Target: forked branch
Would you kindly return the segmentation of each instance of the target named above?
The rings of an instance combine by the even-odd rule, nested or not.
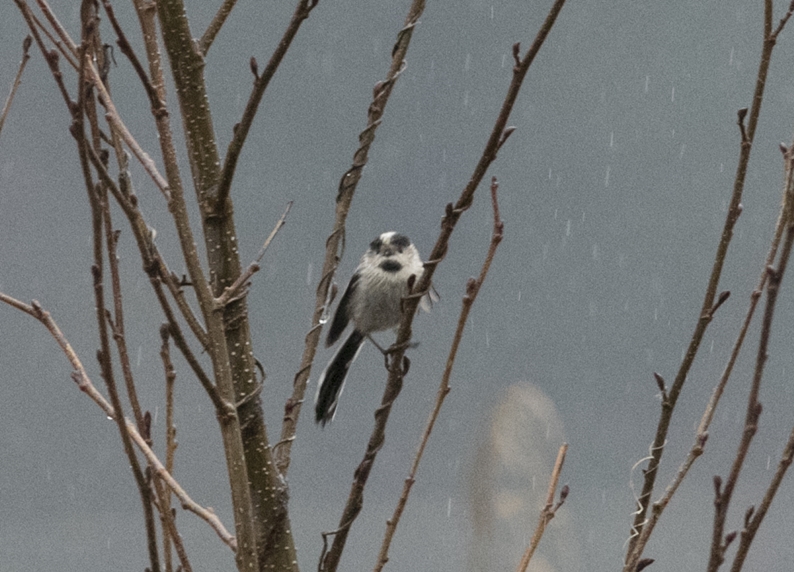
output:
[[[731,197],[726,216],[721,237],[715,257],[698,320],[683,359],[668,393],[668,398],[661,410],[655,436],[650,448],[651,454],[648,465],[644,472],[643,489],[638,499],[624,565],[624,572],[634,572],[642,552],[635,549],[643,528],[649,520],[648,511],[675,406],[711,319],[720,278],[735,225],[742,211],[741,203],[749,160],[760,113],[772,52],[780,29],[773,32],[772,25],[773,11],[772,0],[764,0],[764,27],[761,57],[758,69],[752,103],[749,112],[740,110],[738,121],[741,136],[739,158]],[[746,115],[748,119],[746,127],[744,121]]]
[[[429,292],[434,271],[445,255],[449,240],[460,217],[472,204],[474,194],[491,163],[495,160],[498,150],[512,131],[506,129],[507,122],[529,67],[542,46],[566,0],[555,0],[531,47],[523,58],[515,57],[519,63],[513,68],[513,77],[490,137],[472,176],[455,205],[448,204],[441,222],[441,231],[420,280],[414,286],[412,294],[405,299],[402,318],[390,362],[389,375],[380,406],[375,413],[375,424],[363,459],[356,470],[350,493],[330,550],[321,556],[320,570],[330,572],[336,571],[351,526],[362,508],[364,488],[378,452],[385,438],[385,430],[393,402],[401,391],[403,379],[410,366],[410,361],[404,355],[412,336],[412,322],[422,296]],[[520,48],[516,45],[513,52],[518,53]]]
[[[373,98],[368,108],[366,128],[359,134],[359,146],[354,154],[352,165],[340,180],[336,201],[334,226],[325,244],[325,257],[315,295],[315,307],[310,328],[304,339],[304,350],[299,368],[293,380],[293,392],[285,404],[281,435],[276,453],[276,463],[281,473],[286,476],[290,463],[290,454],[314,357],[319,343],[323,318],[332,300],[334,275],[344,249],[344,232],[347,216],[364,167],[367,163],[370,148],[375,138],[375,133],[381,122],[393,87],[405,66],[405,60],[415,26],[424,9],[425,0],[413,0],[404,25],[398,34],[396,42],[392,50],[392,59],[386,79],[377,83],[373,91]]]
[[[73,367],[72,377],[79,389],[91,398],[109,418],[116,419],[116,413],[112,406],[96,388],[87,373],[81,361],[51,315],[35,301],[29,305],[0,292],[0,301],[5,303],[31,316],[41,322],[51,334]],[[125,417],[124,424],[130,437],[159,476],[180,500],[184,509],[194,513],[210,525],[222,541],[235,552],[237,548],[236,540],[226,529],[212,510],[203,508],[190,497],[166,469],[138,431],[134,423]]]
[[[660,498],[652,504],[652,508],[636,538],[633,549],[628,555],[624,571],[635,571],[645,547],[659,519],[696,460],[702,455],[709,435],[709,429],[720,401],[739,355],[762,292],[766,285],[769,275],[768,269],[777,257],[779,245],[788,224],[794,198],[794,171],[792,167],[792,152],[783,145],[785,172],[781,206],[770,247],[757,285],[750,296],[750,304],[726,365],[704,411],[695,434],[694,442],[687,456]],[[723,291],[711,311],[711,316],[727,297],[727,293]],[[667,401],[666,390],[663,399]]]
[[[470,311],[487,275],[497,249],[502,240],[504,227],[499,212],[497,192],[499,184],[494,176],[491,183],[492,206],[494,215],[492,234],[489,248],[478,278],[468,280],[455,333],[438,390],[436,400],[427,422],[408,475],[404,481],[403,490],[391,518],[386,522],[386,530],[374,572],[380,572],[388,561],[388,550],[412,489],[420,462],[443,403],[450,390],[450,380],[453,367]]]

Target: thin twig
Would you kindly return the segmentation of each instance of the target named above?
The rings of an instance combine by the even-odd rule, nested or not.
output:
[[[71,38],[65,28],[60,22],[54,12],[49,5],[46,0],[36,0],[37,3],[45,16],[62,41],[74,57],[77,59],[78,46]]]
[[[789,5],[788,9],[785,15],[781,19],[778,24],[778,25],[771,35],[771,40],[776,41],[777,37],[782,31],[788,21],[794,12],[794,0]]]
[[[131,46],[123,30],[117,20],[111,3],[107,0],[101,0],[117,38],[117,43],[123,54],[128,58],[140,80],[149,98],[152,111],[156,115],[163,113],[167,113],[165,106],[152,82],[145,71],[140,61]]]
[[[0,292],[0,300],[40,321],[48,330],[60,347],[73,367],[72,377],[79,389],[91,398],[109,418],[116,419],[116,412],[113,407],[96,388],[87,373],[81,361],[49,313],[42,308],[38,302],[34,301],[29,305]],[[226,529],[211,509],[206,509],[193,501],[166,469],[138,431],[134,423],[124,417],[124,424],[127,432],[135,444],[144,455],[157,473],[180,500],[184,509],[194,513],[210,525],[222,541],[235,552],[237,548],[236,540]]]
[[[143,150],[127,128],[120,116],[96,69],[92,64],[88,64],[87,69],[99,94],[99,98],[106,111],[105,116],[107,120],[121,137],[144,168],[168,202],[172,199],[168,183],[160,173],[151,157]]]
[[[772,35],[772,0],[764,0],[764,22],[763,45],[747,127],[744,127],[744,114],[740,110],[739,123],[741,133],[740,154],[731,198],[698,321],[681,364],[668,394],[668,400],[663,404],[651,450],[652,454],[644,474],[643,488],[638,500],[627,550],[624,572],[634,572],[641,553],[635,551],[635,546],[648,519],[647,514],[674,409],[713,314],[714,303],[720,278],[735,224],[742,211],[741,202],[749,160],[760,113],[768,71],[775,39]]]
[[[393,402],[400,393],[404,376],[410,366],[410,361],[404,355],[412,336],[412,322],[421,298],[430,290],[434,271],[445,255],[449,240],[461,215],[471,206],[475,192],[490,165],[495,159],[500,145],[504,143],[506,125],[526,74],[549,33],[566,0],[555,0],[530,49],[513,70],[513,77],[491,134],[472,176],[455,205],[448,204],[442,221],[441,231],[429,259],[424,265],[424,271],[412,294],[405,299],[401,323],[399,327],[389,370],[389,376],[380,406],[375,413],[375,425],[371,434],[364,457],[356,470],[347,502],[340,519],[340,528],[330,549],[321,562],[322,571],[332,572],[336,570],[352,523],[360,512],[363,505],[363,492],[375,459],[385,439],[385,430]]]
[[[261,75],[255,77],[254,85],[240,122],[235,125],[232,138],[228,146],[224,161],[216,196],[211,198],[214,203],[213,208],[216,212],[223,213],[226,209],[229,195],[238,160],[249,131],[257,112],[262,98],[272,78],[288,50],[302,23],[308,18],[311,11],[320,0],[298,0],[296,7],[289,24],[268,63]],[[212,35],[208,36],[213,28],[212,24],[202,40],[202,51],[207,51],[217,29]],[[231,0],[226,0],[223,6],[231,2]],[[222,23],[222,19],[218,24],[218,29]],[[216,19],[222,14],[220,10]]]
[[[222,295],[216,298],[216,308],[222,309],[233,299],[238,295],[248,281],[260,268],[259,264],[273,239],[286,222],[286,218],[292,206],[293,201],[289,201],[285,210],[261,248],[255,259],[237,279],[233,284],[224,291]]]
[[[31,13],[32,20],[35,25],[56,47],[60,53],[72,68],[76,71],[79,67],[76,61],[76,54],[68,49],[63,42],[57,39],[38,17]]]
[[[222,27],[232,10],[236,4],[237,0],[223,0],[223,1],[216,14],[213,18],[207,29],[202,36],[199,42],[199,49],[205,58],[216,36]]]
[[[741,539],[730,572],[740,572],[756,533],[767,512],[783,478],[794,459],[794,429],[792,429],[780,459],[777,469],[761,502],[756,510],[751,509],[746,513],[744,527],[741,533]],[[786,190],[782,212],[786,212],[787,243],[793,231],[792,225],[794,221],[794,190],[794,155],[792,151],[794,143],[784,153],[786,169]],[[794,7],[793,0],[787,16],[791,14]],[[781,263],[785,254],[781,253]]]
[[[74,113],[74,103],[69,94],[63,79],[62,73],[59,67],[59,59],[58,52],[54,50],[48,50],[39,32],[39,27],[36,22],[36,19],[26,2],[23,0],[14,0],[17,5],[49,68],[64,101],[69,109],[70,113]]]
[[[2,131],[3,126],[17,90],[21,82],[21,78],[25,68],[30,58],[29,49],[32,42],[32,37],[28,34],[22,42],[23,54],[18,69],[11,87],[10,91],[0,115],[0,134]]]
[[[739,572],[742,568],[750,547],[761,524],[788,469],[794,460],[794,429],[792,429],[774,475],[761,502],[756,510],[752,511],[752,516],[746,519],[745,526],[740,535],[740,542],[730,572]]]
[[[527,548],[523,555],[516,572],[526,572],[532,557],[539,544],[548,523],[555,515],[557,510],[564,502],[568,493],[567,484],[562,490],[560,494],[560,499],[556,505],[554,503],[554,498],[559,478],[561,472],[568,446],[567,443],[563,443],[559,450],[551,476],[548,489],[546,503],[541,511],[538,524]]]
[[[748,397],[744,429],[729,475],[724,487],[720,487],[715,476],[715,509],[711,553],[707,571],[715,572],[723,562],[725,551],[730,541],[722,541],[728,509],[748,451],[757,430],[762,407],[759,399],[761,382],[768,355],[767,351],[769,342],[779,289],[786,270],[794,244],[794,209],[786,208],[794,205],[794,185],[791,181],[791,155],[787,154],[787,174],[789,178],[783,204],[783,210],[786,214],[786,234],[776,268],[768,267],[767,301],[763,318],[752,383]],[[760,523],[759,519],[752,529],[749,525],[743,536],[743,547],[734,562],[734,570],[739,570]],[[766,504],[764,514],[777,488],[778,484],[769,488],[765,497]]]
[[[90,160],[86,151],[89,146],[85,133],[84,120],[89,118],[94,146],[99,147],[98,128],[94,111],[93,92],[85,88],[88,64],[96,57],[96,46],[101,46],[95,4],[85,0],[81,5],[81,42],[78,51],[79,72],[78,77],[78,99],[73,108],[73,120],[70,130],[77,143],[79,159],[91,213],[92,227],[93,263],[91,269],[93,277],[94,303],[98,328],[100,347],[97,356],[102,378],[106,386],[125,453],[128,459],[139,493],[142,504],[150,563],[152,572],[160,572],[159,556],[153,504],[153,493],[141,467],[131,438],[126,429],[124,415],[112,365],[109,332],[104,290],[104,253],[103,244],[105,236],[113,243],[112,230],[104,235],[106,221],[103,210],[107,208],[107,190],[101,182],[95,185],[90,167]],[[118,289],[115,297],[120,318],[121,291],[120,283],[116,282]],[[122,356],[127,357],[122,344]],[[119,267],[113,266],[117,273]]]
[[[397,39],[392,50],[392,59],[385,80],[378,82],[373,91],[373,98],[367,110],[367,126],[359,135],[359,146],[354,153],[352,165],[340,180],[336,199],[335,218],[332,230],[325,244],[325,257],[315,295],[315,305],[311,326],[304,339],[304,350],[300,365],[293,381],[293,392],[285,404],[280,440],[286,443],[278,452],[276,463],[283,476],[289,469],[291,448],[302,406],[316,350],[319,343],[322,326],[331,298],[333,279],[344,249],[344,232],[347,216],[364,167],[367,163],[370,148],[375,138],[375,133],[381,122],[391,93],[395,83],[405,68],[405,61],[414,29],[424,9],[425,0],[413,0],[403,27],[397,35]]]
[[[100,177],[124,211],[129,221],[143,260],[144,270],[147,274],[163,311],[171,327],[171,333],[177,346],[191,367],[213,403],[217,412],[221,414],[227,410],[226,405],[219,395],[217,388],[199,363],[189,346],[178,322],[162,289],[162,282],[166,283],[180,308],[183,316],[191,327],[198,340],[206,349],[208,342],[206,333],[201,327],[195,315],[185,301],[177,279],[170,273],[155,244],[138,206],[123,193],[110,176],[96,153],[91,147],[87,147],[89,158]]]
[[[121,283],[118,266],[117,247],[119,231],[113,231],[110,207],[105,195],[105,199],[101,203],[102,215],[104,219],[105,239],[108,255],[108,263],[111,275],[111,280],[114,308],[112,319],[108,316],[118,353],[130,405],[139,430],[143,433],[144,423],[132,372],[125,335],[124,318],[122,299]]]
[[[174,409],[174,388],[176,377],[176,373],[171,359],[169,342],[170,336],[170,327],[168,323],[160,327],[161,343],[160,355],[163,365],[165,380],[166,413],[165,428],[166,470],[173,475],[174,457],[176,446],[176,432],[173,419]],[[154,482],[161,505],[160,512],[163,525],[163,550],[166,572],[172,572],[172,557],[171,552],[172,544],[175,548],[183,568],[187,572],[190,566],[185,553],[184,547],[180,548],[181,541],[175,523],[175,516],[172,512],[171,507],[170,489],[165,490],[158,478]]]
[[[767,357],[767,351],[779,287],[786,261],[782,258],[780,270],[769,269],[770,277],[767,289],[767,302],[763,319],[755,370],[748,399],[743,433],[727,480],[723,488],[721,478],[715,476],[715,509],[710,558],[707,568],[708,572],[716,572],[724,560],[724,555],[730,541],[728,537],[723,537],[727,512],[747,454],[753,438],[758,428],[758,422],[762,409],[759,399],[761,381]],[[791,240],[787,239],[784,245],[787,256],[791,249]],[[790,238],[794,238],[794,234],[790,233]]]
[[[784,160],[786,173],[780,210],[769,250],[757,285],[750,297],[750,304],[726,365],[705,409],[696,431],[693,445],[673,478],[666,488],[661,498],[653,503],[651,511],[638,536],[632,553],[628,556],[624,570],[634,570],[659,519],[696,460],[702,455],[709,433],[710,426],[745,339],[756,308],[769,275],[767,268],[772,265],[777,255],[778,248],[790,216],[792,197],[794,193],[794,169],[792,169],[792,153],[786,148]],[[719,300],[712,310],[712,315],[720,303]]]
[[[179,559],[180,567],[176,571],[187,572],[192,572],[192,566],[189,561],[181,536],[178,532],[175,521],[176,514],[173,509],[164,510],[164,508],[158,505],[158,509],[162,519],[164,544],[168,549],[165,555],[165,567],[166,572],[172,572],[173,568],[170,556],[170,545],[172,543]],[[152,479],[159,499],[167,498],[171,493],[170,489],[166,486],[159,477],[156,476]],[[167,506],[170,506],[170,498]]]
[[[434,406],[430,414],[408,474],[404,482],[403,490],[391,518],[387,521],[386,530],[374,571],[380,572],[388,561],[388,551],[400,519],[406,505],[410,491],[414,483],[419,464],[438,416],[444,400],[450,391],[450,380],[459,345],[463,335],[470,311],[486,277],[496,251],[503,237],[504,226],[500,216],[497,197],[498,183],[494,176],[491,185],[492,204],[494,220],[491,239],[488,251],[479,275],[477,279],[470,279],[466,287],[466,293],[463,298],[457,326],[441,380]]]

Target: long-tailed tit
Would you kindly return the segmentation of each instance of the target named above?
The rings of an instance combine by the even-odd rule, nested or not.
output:
[[[424,268],[417,249],[406,236],[395,232],[385,232],[373,241],[363,256],[342,297],[327,335],[326,347],[330,347],[339,339],[349,322],[353,321],[353,330],[336,353],[319,378],[315,401],[316,422],[324,425],[334,418],[339,397],[342,391],[350,366],[357,356],[369,334],[398,327],[402,313],[402,299],[409,294],[408,283],[413,275],[415,283],[421,278]]]

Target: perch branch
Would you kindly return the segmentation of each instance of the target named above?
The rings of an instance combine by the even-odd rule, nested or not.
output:
[[[457,325],[452,344],[438,390],[435,404],[430,414],[408,475],[404,482],[403,490],[391,519],[387,520],[385,533],[374,572],[380,572],[388,561],[388,551],[395,532],[413,486],[420,462],[443,403],[450,390],[449,382],[459,346],[471,308],[484,282],[497,249],[503,237],[504,226],[500,216],[497,197],[498,183],[494,176],[491,185],[492,206],[494,215],[492,235],[488,251],[479,275],[477,279],[470,279],[467,285]]]
[[[471,206],[476,189],[511,131],[506,132],[506,124],[526,74],[549,33],[566,0],[555,0],[531,47],[513,70],[513,78],[489,139],[472,176],[455,205],[448,204],[441,225],[441,231],[429,259],[424,265],[424,271],[413,291],[405,300],[402,317],[392,355],[389,376],[380,407],[375,412],[375,423],[364,458],[356,470],[350,493],[340,521],[340,525],[330,550],[321,556],[321,571],[334,572],[337,568],[352,523],[359,513],[363,504],[363,491],[376,456],[384,441],[385,429],[393,402],[401,391],[403,378],[411,364],[404,354],[412,335],[412,321],[422,296],[429,292],[434,271],[446,253],[448,242],[461,215]]]
[[[378,82],[373,91],[373,98],[367,110],[367,126],[359,135],[359,146],[354,153],[352,165],[340,180],[336,201],[334,225],[325,245],[325,257],[315,295],[315,306],[311,327],[305,337],[305,343],[301,363],[293,381],[293,392],[285,404],[280,441],[285,444],[279,448],[276,463],[281,473],[285,476],[289,468],[291,448],[294,438],[314,357],[319,343],[322,323],[331,300],[333,278],[344,248],[344,230],[349,209],[363,169],[367,163],[369,150],[375,138],[375,133],[381,122],[393,87],[405,67],[405,61],[413,31],[424,9],[425,0],[413,0],[403,27],[397,35],[397,39],[393,48],[391,64],[385,80]]]

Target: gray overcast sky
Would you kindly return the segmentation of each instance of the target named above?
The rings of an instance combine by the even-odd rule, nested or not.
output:
[[[694,327],[729,200],[740,145],[735,110],[750,104],[761,44],[761,5],[737,0],[688,2],[569,0],[525,82],[509,123],[518,127],[488,174],[498,176],[506,236],[471,316],[446,403],[392,551],[391,569],[453,571],[473,567],[475,503],[518,507],[492,526],[507,548],[494,543],[493,569],[513,569],[536,518],[534,507],[519,503],[541,490],[561,439],[571,443],[563,477],[572,490],[542,554],[557,571],[619,569],[633,509],[632,466],[648,452],[660,403],[652,371],[671,382]],[[321,1],[302,28],[264,98],[232,187],[243,261],[251,260],[288,201],[296,201],[287,223],[263,261],[250,294],[255,351],[268,373],[263,399],[272,438],[301,355],[338,181],[350,164],[375,83],[383,78],[409,2]],[[70,381],[68,364],[40,324],[6,306],[0,311],[0,572],[59,570],[141,570],[146,565],[140,506],[115,427]],[[429,4],[414,34],[405,72],[397,83],[348,219],[347,248],[337,279],[342,287],[369,242],[386,229],[404,232],[427,254],[434,242],[445,204],[456,199],[475,166],[510,81],[513,43],[530,46],[549,3],[467,1]],[[36,49],[0,138],[0,290],[23,300],[38,299],[55,317],[99,384],[90,271],[90,218],[66,109]],[[660,483],[667,483],[693,439],[694,427],[722,369],[759,275],[779,206],[782,165],[777,143],[792,139],[792,28],[777,41],[739,222],[719,288],[733,293],[710,327],[675,417]],[[417,319],[411,371],[395,410],[343,563],[344,569],[370,568],[438,385],[467,278],[478,271],[492,228],[486,185],[463,218],[435,282],[442,301]],[[313,569],[321,548],[320,531],[335,529],[355,466],[363,453],[385,378],[380,354],[367,346],[354,366],[335,421],[322,431],[303,415],[290,476],[292,521],[302,569]],[[657,571],[704,568],[710,539],[714,474],[726,475],[741,430],[747,382],[758,339],[755,326],[703,456],[668,511],[647,553]],[[292,4],[267,0],[238,5],[207,57],[207,77],[220,149],[224,151],[251,89],[250,55],[264,66],[292,12]],[[727,529],[739,528],[745,507],[758,503],[793,421],[792,297],[785,278],[764,385],[762,423]],[[213,410],[182,362],[178,361],[178,478],[196,500],[215,509],[231,527],[225,471]],[[129,230],[119,211],[129,340],[142,399],[162,431],[159,315]],[[791,481],[786,480],[746,569],[791,570]],[[115,102],[139,141],[159,160],[147,101],[118,49],[111,79]],[[233,569],[233,559],[204,524],[186,513],[179,521],[197,570]],[[142,207],[175,271],[182,273],[164,201],[137,165],[132,172]],[[26,28],[10,2],[0,18],[0,90],[6,90],[16,69]],[[490,427],[509,413],[501,401],[520,403],[544,404],[507,428],[517,448],[501,457]],[[216,3],[191,2],[187,9],[196,35],[207,26]],[[78,36],[78,2],[52,2],[65,27]],[[132,7],[119,2],[115,8],[141,54]],[[332,353],[319,352],[312,381]],[[104,20],[104,40],[113,41]]]

